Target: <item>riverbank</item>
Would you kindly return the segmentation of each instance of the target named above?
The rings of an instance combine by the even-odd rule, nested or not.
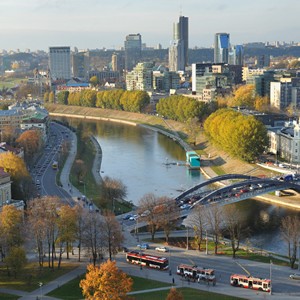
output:
[[[191,149],[201,151],[201,170],[207,178],[215,177],[221,174],[246,174],[254,176],[270,177],[275,175],[275,172],[261,167],[254,164],[245,163],[231,157],[224,152],[212,146],[202,133],[197,138],[196,145],[192,147],[183,141],[181,137],[188,137],[187,131],[183,123],[170,120],[165,120],[153,115],[148,115],[126,112],[95,108],[89,108],[83,107],[47,104],[45,109],[48,109],[50,116],[69,117],[73,117],[82,119],[97,120],[101,120],[115,122],[119,122],[134,126],[141,125],[155,130],[167,135],[180,143],[185,150]],[[271,195],[257,196],[259,200],[295,209],[300,210],[300,195],[294,191],[292,196],[279,197]]]

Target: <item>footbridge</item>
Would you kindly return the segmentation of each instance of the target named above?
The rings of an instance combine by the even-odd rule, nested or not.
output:
[[[217,176],[189,189],[177,196],[175,200],[179,203],[191,203],[191,208],[197,205],[202,205],[214,203],[225,204],[233,203],[255,197],[264,194],[276,191],[291,189],[298,191],[300,191],[300,177],[293,177],[293,180],[284,181],[281,177],[267,178],[260,178],[246,175],[236,174],[227,174],[229,175]],[[207,186],[213,183],[221,181],[227,181],[230,180],[241,180],[233,183],[228,183],[220,188],[212,190],[207,188]],[[206,191],[203,190],[206,186]]]

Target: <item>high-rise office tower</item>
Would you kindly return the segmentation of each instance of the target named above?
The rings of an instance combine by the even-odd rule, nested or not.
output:
[[[89,66],[89,52],[76,52],[71,55],[72,67],[72,73],[73,77],[76,77],[81,79],[88,80]]]
[[[173,27],[173,39],[170,46],[169,51],[169,67],[170,71],[184,71],[188,63],[188,17],[180,16],[179,18],[179,22],[174,24]]]
[[[214,53],[214,62],[217,63],[224,63],[228,64],[229,58],[230,39],[230,35],[227,33],[217,33],[215,34]]]
[[[229,53],[228,63],[231,65],[241,65],[241,67],[244,63],[244,49],[242,45],[233,45],[230,50]]]
[[[125,51],[125,70],[127,71],[131,71],[141,59],[142,40],[140,34],[130,34],[126,36],[126,39],[124,43]]]
[[[68,80],[71,78],[71,62],[70,47],[66,46],[67,47],[49,47],[49,66],[50,70],[51,78],[55,80],[59,79],[63,79]]]

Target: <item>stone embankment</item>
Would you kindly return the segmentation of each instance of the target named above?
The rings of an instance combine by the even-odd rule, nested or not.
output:
[[[228,173],[250,174],[252,172],[253,176],[255,176],[257,172],[262,172],[263,168],[260,166],[251,166],[249,169],[249,164],[245,164],[237,160],[232,159],[227,155],[211,147],[206,151],[210,154],[202,160],[201,171],[207,178],[211,178],[217,176],[212,167],[216,165],[216,161],[221,161],[222,168]],[[193,148],[182,140],[177,133],[176,123],[163,120],[163,124],[167,127],[166,130],[150,125],[132,121],[124,120],[126,113],[123,114],[121,119],[111,117],[95,116],[93,115],[89,116],[86,112],[82,115],[78,114],[78,112],[75,114],[64,112],[56,112],[49,111],[50,116],[77,118],[91,120],[100,120],[121,123],[134,126],[142,126],[161,133],[168,136],[178,143],[187,151],[193,150]],[[257,196],[256,199],[293,209],[300,210],[300,195],[296,192],[292,190],[292,195],[279,197],[274,195],[269,195]],[[98,182],[102,179],[99,173],[101,166],[102,151],[100,146],[95,138],[91,139],[95,145],[96,151],[95,166],[93,171],[95,178]],[[207,144],[202,141],[198,144]],[[172,127],[169,123],[172,123]]]

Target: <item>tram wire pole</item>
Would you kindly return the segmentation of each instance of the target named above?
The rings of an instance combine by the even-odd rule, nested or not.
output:
[[[206,255],[208,255],[208,241],[207,230],[205,230],[206,236]]]
[[[270,295],[272,295],[272,263],[273,265],[272,260],[270,257]]]

